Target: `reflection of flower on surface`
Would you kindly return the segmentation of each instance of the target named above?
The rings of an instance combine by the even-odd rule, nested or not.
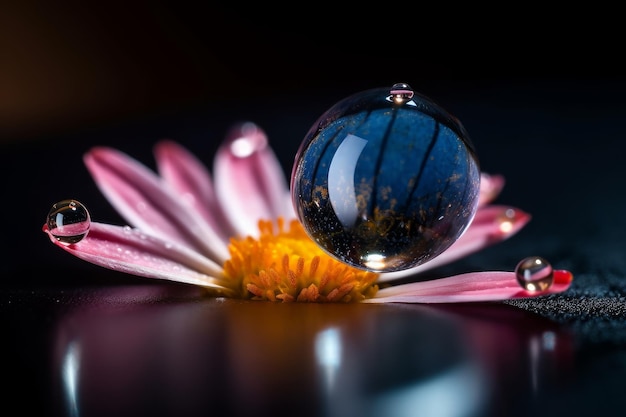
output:
[[[518,283],[515,272],[493,271],[468,273],[430,281],[393,285],[393,281],[451,261],[508,238],[522,228],[530,219],[529,215],[515,208],[490,204],[498,195],[504,183],[503,177],[482,174],[479,208],[474,219],[464,235],[439,257],[416,268],[382,274],[356,269],[332,259],[310,239],[295,218],[284,173],[271,148],[263,131],[250,122],[235,128],[217,152],[214,167],[214,178],[192,154],[174,142],[166,141],[156,144],[155,153],[159,176],[131,157],[113,149],[98,146],[85,155],[85,163],[101,191],[133,228],[93,222],[87,237],[76,243],[68,244],[60,241],[44,226],[53,243],[80,258],[103,267],[140,276],[169,280],[203,286],[211,295],[277,301],[323,302],[327,301],[406,302],[448,302],[501,300],[562,292],[569,287],[573,276],[567,271],[554,271],[554,282],[548,289],[534,292],[523,290]]]
[[[133,285],[121,287],[94,288],[61,295],[73,300],[73,309],[63,316],[55,331],[57,368],[62,374],[63,387],[69,406],[77,410],[67,415],[142,415],[167,410],[167,415],[206,415],[209,409],[214,415],[269,415],[279,407],[299,410],[298,415],[358,416],[381,415],[510,415],[532,406],[531,398],[548,397],[570,374],[572,339],[559,325],[523,310],[500,303],[374,306],[362,304],[303,305],[296,303],[261,303],[231,299],[211,299],[196,303],[200,292],[191,287]],[[496,414],[480,412],[486,407],[495,407]]]
[[[413,397],[413,409],[418,410],[446,398],[467,410],[467,385],[485,391],[480,385],[481,370],[474,366],[472,352],[466,347],[462,329],[456,321],[440,317],[421,305],[377,307],[360,304],[305,305],[296,303],[262,303],[229,299],[197,303],[196,293],[174,292],[178,302],[172,302],[172,295],[160,285],[117,288],[99,288],[88,294],[92,301],[75,305],[76,309],[63,317],[56,329],[57,350],[56,358],[68,399],[77,409],[76,415],[144,415],[150,410],[159,415],[202,415],[243,415],[265,416],[280,407],[299,410],[298,416],[340,416],[395,415],[387,413],[374,413],[368,411],[391,392],[402,392],[404,387],[421,387],[428,394],[437,381],[445,383],[437,395],[425,401]],[[451,374],[467,378],[456,383],[438,377]],[[473,373],[454,372],[471,368]]]

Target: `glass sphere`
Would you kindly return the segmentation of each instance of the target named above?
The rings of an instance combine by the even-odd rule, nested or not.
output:
[[[358,268],[379,272],[389,272],[412,268],[428,261],[442,253],[460,237],[472,220],[477,208],[480,183],[479,163],[468,134],[458,120],[428,98],[415,92],[406,84],[396,84],[390,88],[380,88],[364,91],[343,99],[322,114],[306,135],[296,155],[291,178],[291,194],[296,214],[309,236],[329,254],[339,260]]]

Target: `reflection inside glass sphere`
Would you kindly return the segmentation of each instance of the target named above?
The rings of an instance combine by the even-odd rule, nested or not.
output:
[[[388,88],[373,89],[356,94],[337,103],[321,116],[306,135],[296,155],[291,178],[292,199],[298,217],[310,237],[332,256],[355,267],[374,271],[387,272],[411,268],[438,256],[460,237],[471,221],[477,208],[480,179],[478,160],[468,135],[459,121],[429,99],[413,91],[409,85],[400,83]]]

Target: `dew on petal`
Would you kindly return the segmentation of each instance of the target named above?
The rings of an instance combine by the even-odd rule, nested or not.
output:
[[[91,220],[87,208],[77,200],[69,199],[55,203],[50,210],[47,216],[47,226],[50,233],[53,236],[60,242],[66,244],[74,244],[79,242],[87,236],[91,225]]]
[[[238,158],[246,158],[268,146],[268,140],[266,134],[257,126],[253,123],[243,123],[231,129],[228,136],[229,150],[232,155]]]
[[[553,273],[553,269],[550,263],[541,257],[534,256],[532,257],[527,257],[518,263],[515,270],[517,280],[521,287],[529,291],[544,291],[550,288],[553,283],[554,278]]]
[[[499,224],[500,222],[499,229],[504,234],[510,233],[513,228],[514,224],[516,220],[516,214],[514,209],[507,209],[498,219]]]
[[[475,215],[479,199],[480,175],[478,160],[468,134],[458,120],[429,99],[413,91],[409,85],[400,83],[391,88],[379,88],[358,93],[338,102],[321,116],[306,135],[296,155],[291,180],[292,201],[298,218],[311,238],[331,256],[354,267],[377,272],[388,272],[408,269],[429,261],[443,252],[462,235]]]

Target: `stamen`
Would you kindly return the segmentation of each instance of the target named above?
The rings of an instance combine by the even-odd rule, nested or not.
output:
[[[240,239],[231,239],[229,249],[231,256],[224,264],[225,279],[232,283],[231,287],[240,293],[241,298],[288,302],[353,302],[373,297],[379,288],[374,283],[379,275],[375,273],[357,269],[333,259],[319,248],[308,236],[298,221],[293,220],[287,228],[283,219],[279,217],[274,224],[269,221],[260,221],[258,225],[260,233],[258,240],[248,237]]]
[[[312,260],[310,266],[310,270],[309,274],[312,276],[315,275],[316,272],[319,265],[320,259],[320,257],[318,256],[314,256]]]

